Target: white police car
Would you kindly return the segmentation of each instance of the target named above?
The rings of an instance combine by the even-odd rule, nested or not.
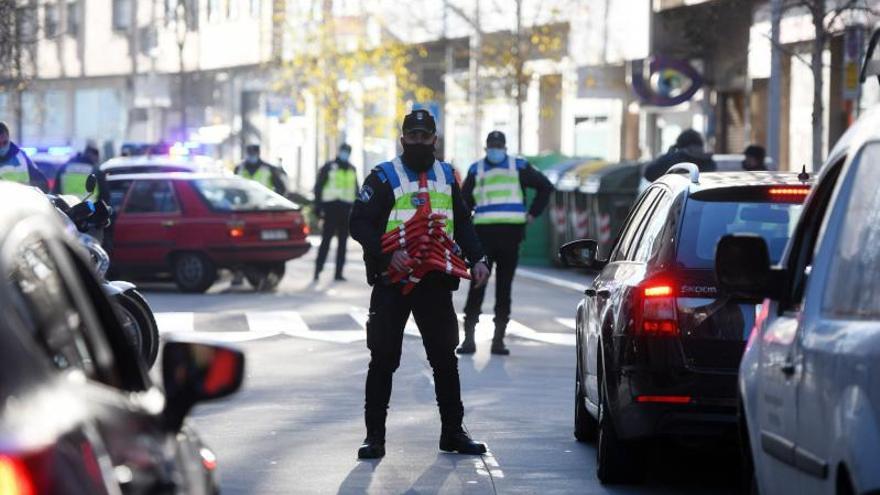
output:
[[[727,236],[718,243],[715,270],[723,288],[749,300],[764,299],[740,367],[739,380],[740,428],[748,467],[753,468],[752,488],[764,494],[880,493],[880,186],[880,106],[875,106],[847,131],[829,155],[779,265],[770,266],[766,242],[759,237]],[[880,75],[880,60],[870,60],[880,36],[880,29],[872,37],[863,75]]]

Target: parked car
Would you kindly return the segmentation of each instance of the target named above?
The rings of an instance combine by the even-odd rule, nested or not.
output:
[[[298,205],[255,182],[232,176],[190,173],[167,173],[159,174],[115,175],[108,178],[111,204],[117,212],[113,233],[112,264],[118,269],[129,274],[165,272],[171,274],[180,289],[189,292],[204,292],[214,283],[220,268],[243,270],[248,281],[261,291],[275,289],[284,274],[286,261],[302,256],[311,248],[307,240],[308,228]]]
[[[100,165],[100,169],[106,176],[130,174],[173,172],[184,172],[223,173],[224,169],[221,163],[211,158],[203,156],[192,156],[186,155],[182,156],[170,155],[139,155],[135,156],[123,156],[110,159]]]
[[[736,432],[736,376],[745,341],[755,318],[756,304],[739,304],[716,286],[713,270],[716,242],[730,232],[750,232],[768,240],[774,261],[781,255],[810,186],[791,173],[751,172],[700,173],[695,164],[678,164],[649,187],[630,212],[607,260],[598,258],[596,240],[575,240],[559,249],[565,264],[600,271],[578,305],[576,323],[575,437],[582,441],[598,438],[597,475],[603,483],[638,481],[644,474],[642,448],[646,440],[661,436],[686,437],[715,437]]]
[[[764,301],[740,366],[738,389],[741,433],[754,492],[766,493],[841,494],[880,493],[880,290],[880,106],[873,107],[851,126],[830,153],[782,260],[776,260],[761,239],[744,236],[725,237],[719,242],[716,269],[721,286],[747,301]],[[876,32],[868,53],[870,58],[880,34]],[[872,75],[880,74],[880,65],[874,65]]]
[[[43,195],[28,187],[0,182],[0,197],[5,199],[0,221],[0,268],[3,274],[0,286],[0,310],[4,316],[0,322],[0,491],[5,494],[130,493],[167,493],[212,494],[219,490],[215,479],[216,457],[184,419],[195,403],[230,395],[241,386],[245,358],[241,352],[225,346],[168,340],[163,348],[163,391],[156,386],[124,334],[115,312],[95,279],[89,260],[76,240],[65,231],[55,210]]]

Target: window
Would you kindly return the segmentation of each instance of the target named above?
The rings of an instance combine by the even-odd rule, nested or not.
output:
[[[842,223],[831,265],[823,299],[823,311],[833,316],[858,319],[880,319],[880,190],[877,186],[880,176],[880,143],[867,144],[859,157],[851,191],[846,205],[845,214],[849,221]]]
[[[802,204],[713,201],[704,201],[691,198],[687,203],[682,223],[681,232],[676,259],[682,266],[693,269],[713,269],[717,243],[725,234],[756,234],[764,238],[768,245],[771,261],[776,264],[780,259],[803,208]]]
[[[66,31],[69,36],[78,36],[79,30],[79,3],[76,1],[71,1],[66,4]]]
[[[71,300],[58,266],[47,242],[41,239],[32,239],[22,243],[14,260],[8,277],[12,287],[13,305],[18,316],[33,333],[33,337],[46,354],[55,367],[62,370],[73,369],[80,369],[90,378],[95,377],[95,365],[90,355],[88,346],[84,334],[84,320]]]
[[[661,192],[661,196],[656,202],[656,206],[650,214],[648,222],[643,230],[642,236],[639,242],[633,257],[634,261],[643,262],[647,262],[657,250],[658,245],[656,243],[668,219],[668,213],[671,202],[671,198],[669,194]]]
[[[132,0],[113,0],[112,7],[112,21],[113,29],[119,31],[128,30],[131,25],[132,9],[133,7]]]
[[[642,200],[636,205],[629,215],[628,220],[621,232],[615,251],[612,257],[612,261],[619,261],[629,259],[629,254],[632,250],[631,247],[633,240],[637,238],[643,218],[655,200],[660,191],[656,188],[650,190],[642,196]]]
[[[125,208],[125,213],[169,213],[179,211],[177,200],[171,183],[167,181],[158,181],[147,180],[135,182],[131,188]]]
[[[252,17],[259,18],[261,13],[261,0],[249,0],[250,14]]]
[[[285,211],[294,209],[295,205],[284,197],[252,181],[235,178],[227,179],[204,179],[193,181],[198,191],[212,209],[222,211]]]
[[[44,6],[44,30],[46,38],[53,38],[58,34],[59,22],[59,12],[57,4],[49,3]]]
[[[20,42],[29,43],[37,41],[37,21],[36,17],[37,13],[35,7],[20,7],[16,9],[16,21],[18,26]]]
[[[109,203],[115,211],[121,208],[132,181],[128,180],[129,181],[108,181],[108,195]]]

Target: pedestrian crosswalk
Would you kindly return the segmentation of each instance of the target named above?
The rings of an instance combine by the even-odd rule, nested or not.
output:
[[[193,312],[159,312],[155,314],[160,333],[184,337],[205,337],[226,342],[242,342],[277,337],[290,337],[345,344],[366,340],[365,330],[368,314],[366,308],[351,307],[350,311],[331,314],[301,313],[297,311],[259,311],[203,313]],[[507,334],[512,337],[556,345],[571,346],[575,345],[575,336],[566,326],[557,322],[552,325],[559,331],[538,331],[516,320],[511,320],[508,325]],[[477,326],[475,338],[478,342],[491,340],[495,328],[489,315],[483,318]],[[405,328],[405,337],[420,338],[418,330],[411,317]]]

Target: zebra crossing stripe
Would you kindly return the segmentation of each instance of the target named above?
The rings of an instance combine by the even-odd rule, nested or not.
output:
[[[188,312],[160,312],[155,314],[160,333],[186,338],[202,338],[209,337],[214,340],[233,343],[264,339],[283,335],[291,337],[337,343],[352,343],[367,339],[365,330],[369,312],[364,308],[354,308],[347,314],[360,329],[320,330],[310,329],[302,314],[296,311],[268,311],[212,313],[212,321],[232,320],[243,316],[247,325],[248,331],[225,331],[221,329],[199,330],[196,326],[196,313]],[[508,325],[507,334],[519,338],[556,345],[575,346],[575,336],[571,333],[538,332],[512,319]],[[478,342],[490,341],[494,334],[494,325],[490,317],[485,317],[476,325],[475,338]],[[410,316],[403,334],[409,337],[422,338],[414,321]],[[459,320],[463,320],[463,315],[459,314]]]

